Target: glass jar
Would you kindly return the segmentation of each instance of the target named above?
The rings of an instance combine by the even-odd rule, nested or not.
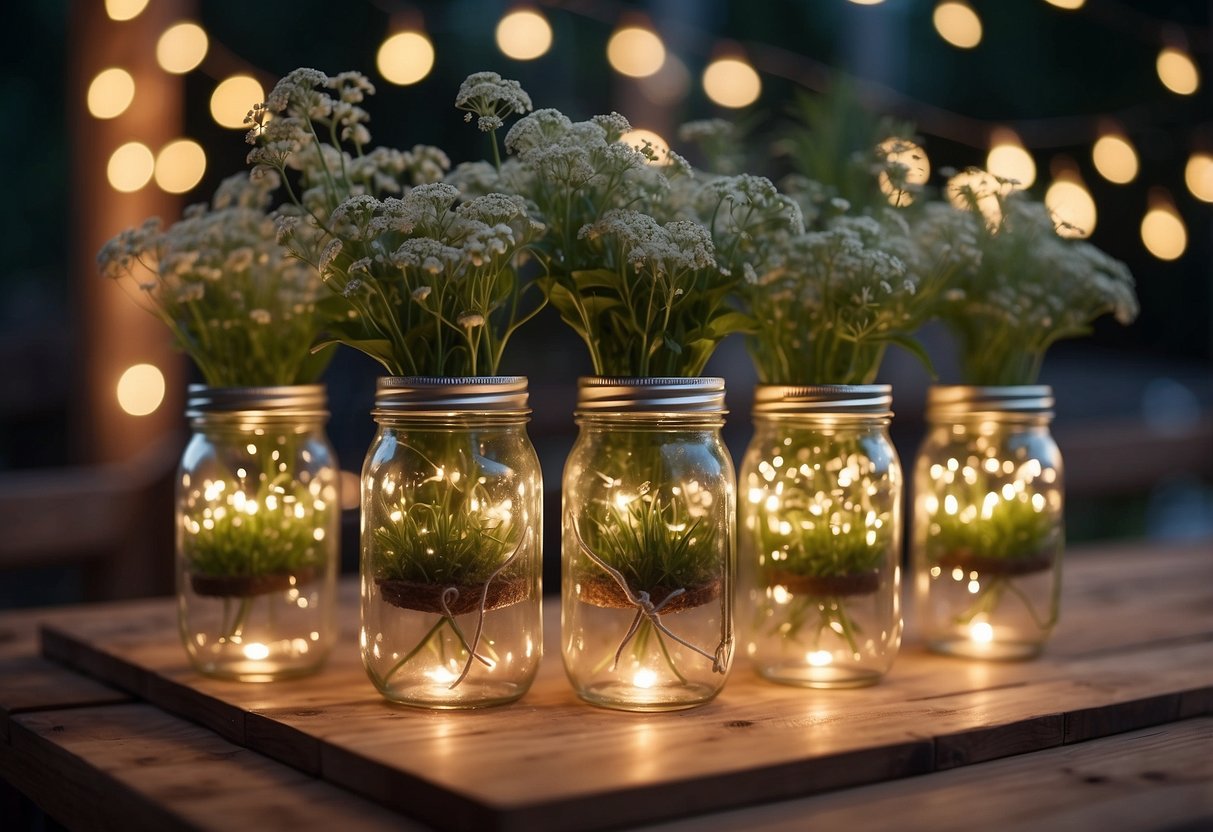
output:
[[[1049,430],[1054,396],[1049,386],[976,387],[972,386],[936,386],[929,390],[927,409],[928,432],[915,465],[914,566],[917,602],[916,616],[928,646],[937,652],[990,659],[1026,659],[1038,654],[1058,618],[1062,552],[1064,543],[1062,461]]]
[[[889,670],[899,650],[902,630],[900,598],[901,513],[903,474],[889,435],[891,388],[887,385],[759,386],[753,408],[755,432],[742,464],[739,486],[742,496],[740,590],[745,649],[759,675],[775,682],[817,688],[856,687],[875,683]]]
[[[592,704],[631,711],[677,710],[708,702],[720,691],[730,668],[734,641],[731,604],[735,559],[735,487],[732,463],[720,436],[724,413],[724,381],[718,378],[581,378],[576,418],[581,430],[566,463],[563,482],[562,645],[565,670],[578,695]]]
[[[181,460],[176,491],[177,587],[180,632],[193,666],[203,674],[249,681],[268,681],[312,672],[320,667],[335,641],[336,576],[339,560],[340,503],[338,465],[323,428],[328,417],[323,385],[232,388],[190,387],[186,414],[194,431]]]
[[[361,655],[369,677],[384,697],[403,704],[444,709],[483,707],[517,700],[528,690],[535,676],[542,653],[541,583],[542,481],[539,463],[525,427],[529,419],[527,380],[521,377],[388,377],[379,379],[373,416],[379,427],[369,450],[362,475],[361,580]]]

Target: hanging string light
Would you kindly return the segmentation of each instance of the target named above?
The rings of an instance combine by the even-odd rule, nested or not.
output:
[[[183,74],[191,71],[201,64],[209,50],[209,39],[202,27],[193,22],[185,21],[169,27],[158,39],[156,50],[157,62],[162,69],[172,74]]]
[[[745,60],[739,57],[724,57],[712,61],[706,68],[703,75],[703,87],[710,100],[723,107],[732,108],[743,108],[755,102],[761,94],[761,80],[755,69]]]
[[[1118,132],[1109,131],[1104,133],[1095,143],[1092,150],[1092,160],[1098,172],[1110,182],[1117,184],[1127,184],[1136,178],[1139,166],[1137,153],[1129,139]]]
[[[665,163],[667,155],[670,149],[668,142],[656,132],[642,128],[636,128],[624,133],[619,139],[624,144],[640,150],[647,141],[651,146],[656,155],[654,159],[649,160],[649,164],[659,165]]]
[[[652,30],[644,26],[634,25],[617,29],[608,40],[607,55],[610,65],[618,72],[629,77],[640,78],[651,76],[660,70],[666,59],[666,50],[661,38]]]
[[[1192,95],[1199,88],[1199,73],[1195,64],[1190,56],[1183,50],[1172,47],[1166,47],[1161,50],[1156,61],[1156,67],[1159,78],[1165,87],[1176,94],[1185,95]]]
[[[149,0],[105,0],[106,15],[112,20],[120,22],[132,20],[144,11],[148,4]]]
[[[1036,181],[1036,166],[1033,157],[1024,147],[1017,133],[1007,128],[996,128],[991,134],[991,146],[987,155],[986,168],[991,174],[1011,182],[1014,188],[1028,189]]]
[[[1044,201],[1058,225],[1057,231],[1059,236],[1073,238],[1088,238],[1096,227],[1097,217],[1097,209],[1093,198],[1072,166],[1066,166],[1057,176],[1046,192]]]
[[[1140,229],[1142,241],[1150,253],[1159,259],[1166,261],[1171,261],[1179,258],[1187,248],[1187,230],[1168,192],[1160,188],[1152,188],[1149,197],[1150,206],[1142,221]]]
[[[164,400],[166,389],[166,383],[162,371],[152,364],[140,363],[129,367],[122,373],[116,385],[115,392],[117,400],[123,411],[132,416],[146,416],[156,411]]]
[[[89,86],[86,97],[87,107],[91,115],[99,119],[111,119],[117,117],[126,111],[134,99],[135,91],[135,82],[130,73],[120,68],[112,67],[103,70],[96,75]]]
[[[1185,182],[1191,194],[1201,201],[1213,203],[1213,156],[1207,153],[1198,152],[1191,155],[1185,167]]]
[[[155,157],[154,176],[157,185],[164,191],[175,194],[185,193],[193,189],[201,180],[206,170],[206,155],[204,149],[198,143],[188,139],[178,139],[165,145]]]
[[[249,75],[238,74],[229,77],[220,82],[213,91],[210,102],[210,110],[213,118],[222,127],[237,129],[245,129],[244,119],[255,104],[264,101],[265,94],[259,82]]]
[[[420,31],[402,31],[387,37],[377,52],[376,62],[379,73],[390,83],[405,86],[420,82],[430,73],[435,61],[435,50],[429,38]]]
[[[949,44],[962,49],[972,49],[980,43],[983,33],[982,23],[975,10],[966,2],[959,0],[946,0],[937,5],[933,14],[933,24],[939,35]]]
[[[107,165],[107,178],[111,186],[119,192],[132,193],[141,189],[152,179],[155,163],[151,150],[141,142],[131,141],[120,146],[111,155]]]
[[[512,11],[503,16],[496,28],[495,36],[498,47],[506,56],[516,60],[533,60],[547,53],[552,45],[553,35],[551,27],[546,18],[537,9],[521,8]]]

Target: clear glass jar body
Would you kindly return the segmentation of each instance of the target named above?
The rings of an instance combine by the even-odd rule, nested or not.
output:
[[[444,709],[484,707],[521,698],[533,682],[542,654],[541,554],[542,550],[542,480],[538,459],[526,431],[526,381],[515,376],[460,379],[382,378],[374,417],[379,425],[362,472],[361,563],[361,653],[368,675],[383,696],[401,704]]]
[[[595,705],[633,711],[660,711],[687,708],[710,701],[724,685],[733,652],[732,595],[735,564],[735,489],[732,463],[719,434],[723,419],[723,381],[718,379],[583,379],[578,418],[580,432],[566,463],[563,482],[562,651],[566,672],[578,696]],[[586,397],[613,385],[627,394],[621,401],[589,403]],[[680,396],[695,400],[706,382],[719,390],[708,394],[709,403],[687,404]]]
[[[877,682],[890,668],[900,648],[902,629],[900,582],[902,468],[888,434],[890,390],[886,385],[797,387],[759,386],[754,411],[755,431],[738,475],[741,504],[739,588],[740,626],[747,655],[760,675],[775,682],[818,688],[857,687]]]
[[[1050,432],[1052,390],[1042,386],[987,388],[957,386],[932,388],[928,402],[928,432],[915,464],[915,507],[912,555],[916,589],[916,617],[927,645],[938,652],[987,659],[1022,659],[1038,655],[1058,618],[1062,554],[1064,545],[1062,460]]]
[[[211,388],[191,386],[188,416],[194,429],[179,466],[176,505],[177,591],[180,633],[194,668],[205,674],[248,681],[267,681],[310,673],[321,667],[336,638],[335,616],[340,524],[339,468],[323,428],[326,418],[324,388],[318,384],[276,388]]]

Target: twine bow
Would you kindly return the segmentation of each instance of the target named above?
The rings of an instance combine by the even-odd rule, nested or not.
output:
[[[724,674],[727,670],[729,650],[727,640],[722,638],[714,654],[706,651],[680,637],[665,626],[661,619],[661,612],[672,600],[685,593],[686,589],[681,587],[672,591],[658,604],[653,603],[648,591],[634,592],[629,586],[623,574],[596,555],[584,541],[575,518],[570,517],[570,524],[580,549],[591,561],[610,575],[637,611],[628,630],[617,648],[612,666],[612,672],[616,669],[625,647],[637,633],[642,622],[647,619],[658,631],[712,662],[712,672]]]
[[[482,633],[490,585],[515,559],[524,545],[531,539],[533,531],[528,525],[511,555],[488,577],[481,589],[481,593],[476,630],[472,642],[469,644],[451,611],[449,604],[455,603],[459,596],[459,589],[454,586],[447,587],[439,598],[445,616],[462,643],[468,646],[469,655],[460,675],[447,688],[453,691],[467,676],[475,660],[491,668],[493,664],[490,659],[480,655],[476,652]]]

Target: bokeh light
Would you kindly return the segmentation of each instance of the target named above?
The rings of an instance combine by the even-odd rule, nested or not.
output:
[[[1031,154],[1024,148],[1018,135],[1012,130],[1000,128],[993,132],[991,147],[987,155],[986,168],[989,172],[1000,178],[1011,181],[1014,188],[1025,189],[1035,183],[1037,172],[1035,162]]]
[[[112,67],[103,70],[96,75],[90,84],[87,93],[87,106],[90,114],[99,119],[109,119],[117,117],[127,110],[135,96],[135,82],[130,73],[120,68]]]
[[[1171,91],[1183,95],[1189,95],[1195,92],[1199,86],[1199,74],[1195,64],[1187,53],[1177,49],[1168,47],[1161,50],[1157,59],[1156,66],[1158,75],[1162,83]]]
[[[642,78],[652,75],[660,70],[666,59],[665,47],[659,36],[650,29],[634,26],[629,26],[617,30],[608,41],[607,50],[608,61],[616,71],[629,77]]]
[[[149,0],[105,0],[105,5],[107,16],[114,21],[125,21],[133,19],[144,11],[148,4]]]
[[[664,164],[670,148],[668,142],[656,132],[641,128],[635,128],[620,136],[620,142],[639,150],[646,141],[650,143],[656,155],[655,159],[650,160],[648,164]]]
[[[164,400],[166,385],[164,376],[160,369],[150,364],[142,363],[131,366],[123,372],[116,385],[116,395],[119,405],[123,411],[132,416],[144,416],[155,412]]]
[[[1213,156],[1206,153],[1193,153],[1185,166],[1185,181],[1189,190],[1196,198],[1206,202],[1213,202]]]
[[[236,129],[246,128],[244,120],[254,105],[264,101],[265,95],[261,85],[252,76],[242,75],[235,75],[222,80],[211,95],[210,106],[212,117],[220,126]]]
[[[430,40],[423,34],[413,31],[404,31],[388,37],[379,48],[376,60],[378,70],[383,77],[391,83],[403,86],[417,83],[422,80],[430,73],[435,61],[435,50]]]
[[[198,143],[188,139],[180,139],[169,143],[162,148],[156,158],[154,172],[154,177],[159,187],[169,193],[180,194],[191,190],[202,180],[206,167],[206,155],[204,149]]]
[[[1115,133],[1105,133],[1095,142],[1092,152],[1093,163],[1101,176],[1113,183],[1126,184],[1132,181],[1137,175],[1139,167],[1138,156],[1133,146],[1126,137]]]
[[[960,172],[949,179],[945,186],[945,194],[954,207],[965,210],[971,210],[975,207],[981,214],[990,228],[997,228],[1002,220],[999,196],[1004,194],[1011,187],[988,172],[974,169]]]
[[[740,58],[721,58],[710,63],[705,70],[703,77],[703,84],[706,95],[715,103],[726,108],[743,108],[755,102],[761,93],[761,80],[758,74],[750,64]]]
[[[505,55],[516,60],[533,60],[548,52],[552,44],[553,34],[551,27],[546,18],[538,10],[528,9],[520,9],[507,13],[498,24],[495,35],[498,46]]]
[[[1076,10],[1081,8],[1085,5],[1085,0],[1046,0],[1047,3],[1061,9],[1068,10]]]
[[[905,166],[904,184],[914,186],[922,186],[929,180],[930,166],[925,150],[912,141],[892,137],[886,139],[877,146],[877,152],[884,156],[887,163]],[[891,205],[903,207],[913,203],[913,193],[896,185],[887,172],[882,170],[878,178],[879,186]]]
[[[107,178],[110,185],[117,191],[127,193],[138,191],[150,181],[154,173],[155,161],[151,149],[136,140],[122,145],[112,153],[107,165]]]
[[[968,49],[976,47],[981,41],[983,32],[981,21],[974,9],[966,3],[948,0],[936,6],[933,15],[933,22],[936,30],[943,39],[957,48]]]
[[[1058,225],[1057,231],[1060,237],[1081,238],[1089,237],[1096,225],[1097,215],[1096,205],[1090,193],[1081,183],[1072,179],[1059,179],[1051,184],[1046,192],[1044,201]]]
[[[1172,261],[1182,256],[1187,246],[1187,232],[1184,223],[1168,197],[1161,200],[1156,200],[1143,219],[1140,228],[1142,241],[1150,253],[1161,260]]]
[[[183,74],[191,71],[201,64],[205,57],[209,48],[209,42],[206,32],[198,24],[186,21],[172,25],[161,35],[157,43],[156,56],[159,66],[168,73]]]

